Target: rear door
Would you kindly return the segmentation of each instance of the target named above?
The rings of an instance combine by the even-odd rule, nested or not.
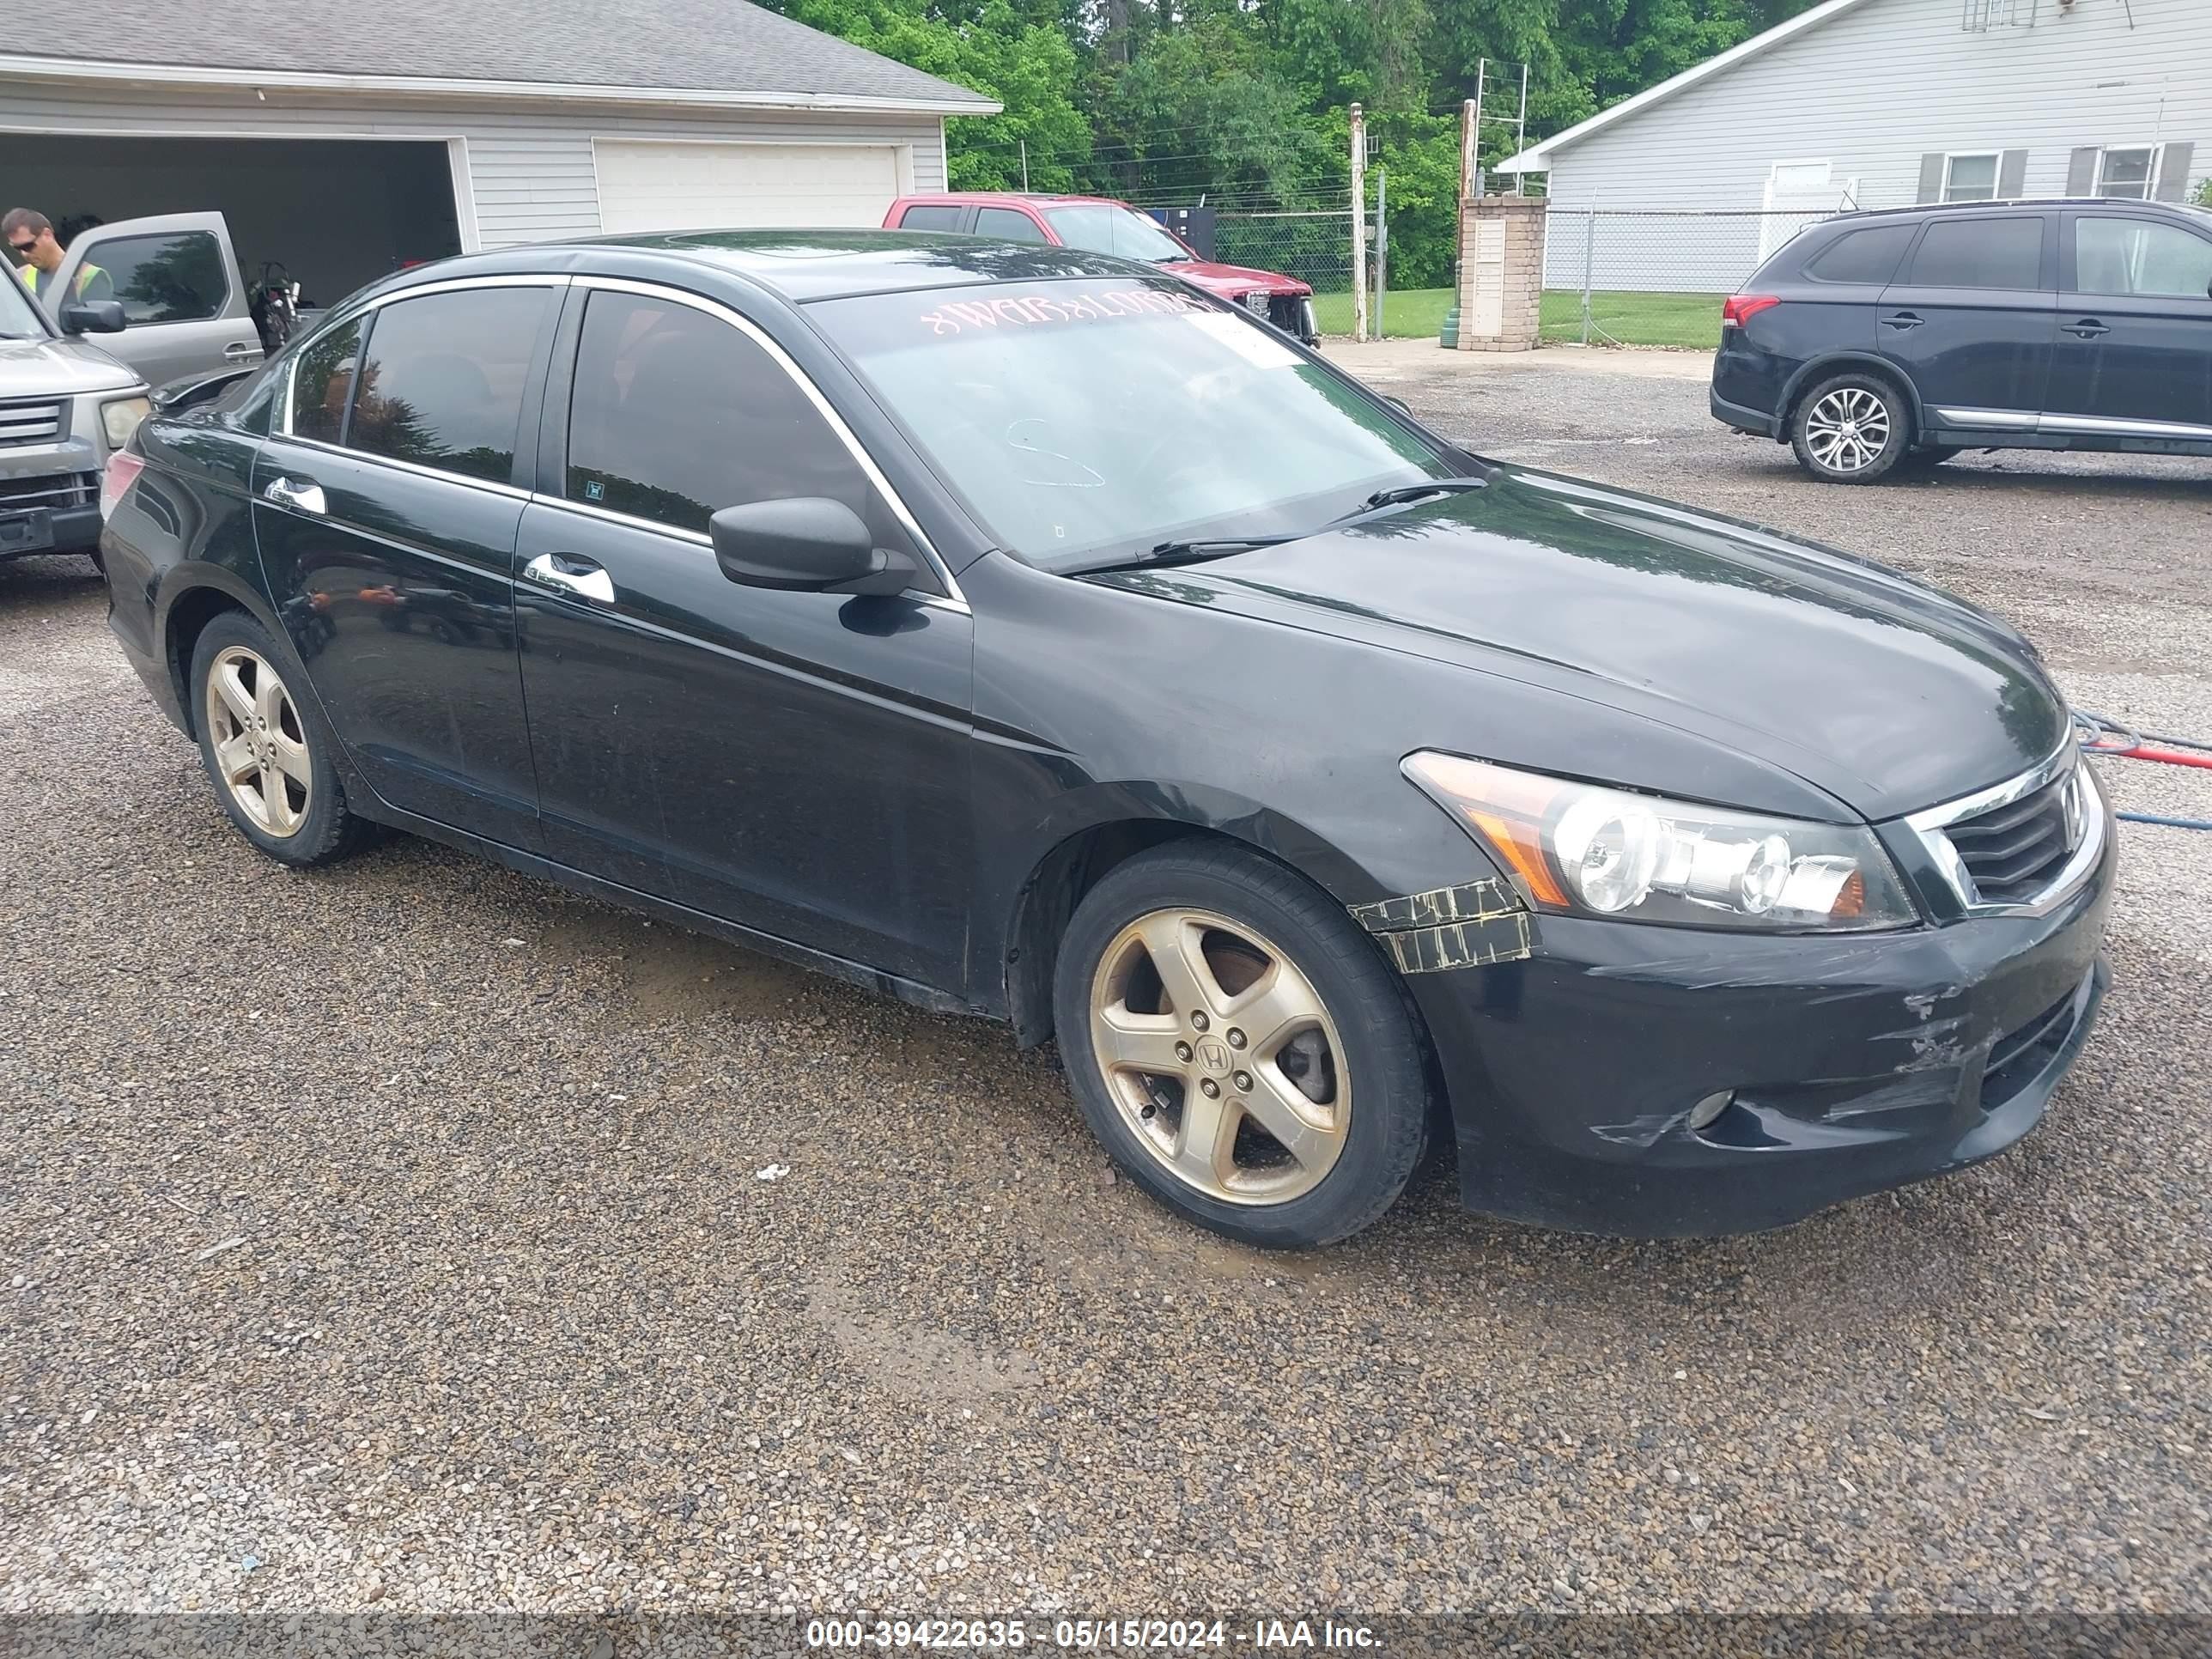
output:
[[[1910,378],[1932,423],[1951,428],[2033,431],[2049,387],[2057,328],[2057,212],[1932,217],[1876,308],[1876,349]]]
[[[2044,430],[2081,435],[2212,441],[2212,234],[2124,210],[2098,209],[2066,213],[2056,362]]]
[[[121,222],[82,231],[70,243],[56,279],[51,305],[56,317],[66,299],[115,299],[122,304],[128,325],[123,333],[100,337],[100,344],[156,386],[183,376],[259,362],[263,355],[224,220],[218,212],[171,215]]]
[[[526,850],[538,845],[535,789],[518,666],[511,557],[526,494],[515,477],[524,409],[532,440],[556,310],[556,285],[510,278],[408,292],[320,334],[298,355],[283,430],[272,433],[254,469],[254,514],[264,573],[287,631],[343,744],[379,796],[403,811]]]

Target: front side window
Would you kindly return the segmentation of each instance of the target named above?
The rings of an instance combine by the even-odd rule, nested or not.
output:
[[[2044,219],[2039,216],[1940,220],[1929,225],[1912,261],[1909,280],[1913,286],[1993,289],[2033,289],[2041,286],[2040,272],[2044,232]]]
[[[2097,188],[2098,196],[2118,199],[2147,200],[2150,195],[2157,151],[2154,146],[2106,149],[2102,154]]]
[[[114,237],[93,244],[70,283],[70,299],[100,300],[112,297],[122,304],[128,324],[140,325],[207,319],[219,316],[230,294],[220,243],[210,232],[195,231],[165,234]]]
[[[357,319],[325,332],[302,349],[293,373],[289,431],[298,437],[333,444],[340,442],[357,369],[362,321]]]
[[[713,514],[723,507],[774,499],[824,497],[845,502],[869,523],[881,546],[914,554],[912,545],[843,442],[785,369],[761,345],[724,319],[678,302],[612,290],[589,295],[579,343],[569,415],[564,493],[568,501],[702,535]]]
[[[33,307],[26,288],[13,270],[0,265],[0,339],[45,339],[48,332]]]
[[[500,287],[435,295],[386,304],[375,313],[362,361],[355,410],[344,441],[349,448],[501,483],[511,479],[523,399],[538,336],[551,302],[550,289]]]
[[[1996,153],[1954,155],[1948,157],[1943,200],[1948,203],[1995,200],[1997,194],[2000,159]]]
[[[2142,220],[2083,217],[2075,221],[2075,291],[2090,295],[2206,299],[2212,296],[2212,241],[2172,225]]]
[[[987,207],[979,211],[976,234],[1006,241],[1042,243],[1045,240],[1042,231],[1028,214],[1013,209]]]
[[[1045,208],[1042,212],[1061,244],[1070,247],[1156,263],[1188,262],[1194,256],[1149,216],[1119,204],[1084,204]]]
[[[1174,279],[1133,277],[1014,283],[823,301],[808,310],[1003,548],[1045,568],[1064,569],[1105,562],[1176,539],[1308,533],[1359,507],[1373,490],[1453,475],[1464,466],[1356,386],[1300,355],[1264,325],[1220,309]]]

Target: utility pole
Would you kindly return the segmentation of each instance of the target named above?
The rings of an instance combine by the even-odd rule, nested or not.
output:
[[[1480,145],[1486,88],[1486,58],[1478,58],[1478,92],[1472,102],[1472,137],[1467,141],[1468,148],[1474,158],[1470,165],[1470,196],[1481,194],[1481,180],[1480,168]]]
[[[1515,153],[1516,156],[1525,150],[1525,135],[1529,68],[1525,60],[1522,66],[1522,77],[1520,106],[1516,124],[1516,138]],[[1515,175],[1514,194],[1518,195],[1523,192],[1526,174],[1517,172]]]
[[[1024,137],[1020,142],[1020,164],[1024,193],[1027,193],[1030,189],[1030,181],[1026,152],[1026,141]]]
[[[1350,106],[1351,222],[1352,243],[1355,342],[1364,343],[1369,337],[1365,213],[1364,207],[1365,137],[1363,107],[1357,102]]]
[[[1474,99],[1463,100],[1461,170],[1459,195],[1462,207],[1474,197],[1478,155],[1478,105]]]
[[[1388,285],[1387,167],[1377,165],[1377,195],[1376,222],[1374,332],[1377,340],[1387,338],[1385,314]]]

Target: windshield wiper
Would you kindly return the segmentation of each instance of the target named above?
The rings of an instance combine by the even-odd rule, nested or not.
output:
[[[1420,483],[1378,490],[1370,495],[1357,512],[1365,512],[1421,500],[1435,495],[1460,493],[1486,488],[1489,481],[1479,476],[1426,480]]]
[[[1164,541],[1141,553],[1099,564],[1083,567],[1079,574],[1094,574],[1109,571],[1189,564],[1258,548],[1278,545],[1304,538],[1303,535],[1276,534],[1218,538]]]

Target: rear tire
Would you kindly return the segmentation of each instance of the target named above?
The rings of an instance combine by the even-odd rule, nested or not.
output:
[[[1307,1248],[1343,1238],[1376,1221],[1397,1198],[1423,1154],[1430,1117],[1430,1089],[1418,1018],[1403,987],[1345,909],[1293,872],[1235,848],[1182,842],[1140,854],[1113,869],[1082,900],[1063,938],[1055,971],[1054,1010],[1062,1063],[1086,1120],[1121,1169],[1157,1200],[1207,1229],[1261,1248]]]
[[[285,680],[298,673],[259,623],[242,611],[228,611],[210,621],[196,641],[189,682],[203,761],[219,801],[237,829],[262,852],[282,863],[304,868],[342,857],[360,842],[368,826],[349,811],[335,762],[335,743],[307,698]]]
[[[1799,464],[1808,474],[1823,482],[1858,484],[1876,483],[1893,472],[1911,448],[1911,414],[1905,398],[1890,381],[1876,374],[1852,371],[1823,380],[1801,398],[1791,421],[1791,444]]]

